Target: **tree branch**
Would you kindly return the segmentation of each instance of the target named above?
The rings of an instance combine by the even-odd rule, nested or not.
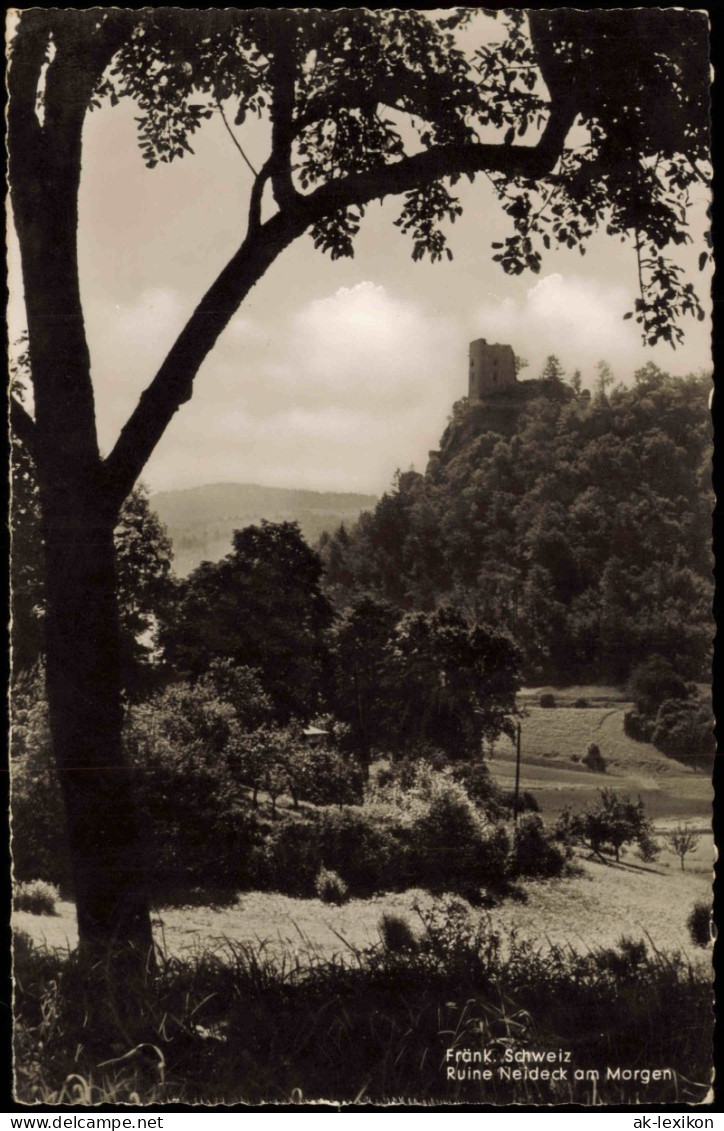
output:
[[[297,56],[296,44],[297,36],[297,18],[294,12],[281,13],[269,70],[272,92],[271,118],[272,122],[271,179],[275,199],[280,209],[292,206],[298,195],[292,181],[291,159],[295,128],[293,120],[294,115]]]
[[[35,8],[22,12],[17,32],[10,45],[10,64],[7,81],[9,98],[8,111],[8,141],[11,189],[37,175],[41,158],[42,129],[37,113],[37,99],[42,69],[46,61],[50,38],[50,15],[47,10]],[[13,205],[17,206],[13,195]]]
[[[533,147],[479,144],[441,146],[381,167],[328,182],[308,195],[294,194],[294,201],[261,226],[250,228],[245,240],[202,299],[118,437],[118,441],[104,463],[104,479],[113,505],[119,508],[178,408],[190,399],[197,371],[247,294],[281,252],[319,218],[353,204],[363,205],[375,199],[404,192],[422,183],[428,183],[445,176],[486,171],[501,172],[511,176],[541,177],[553,170],[575,116],[574,106],[554,107],[540,141]],[[254,185],[260,201],[264,173],[263,169]]]
[[[261,206],[265,186],[269,179],[271,172],[271,157],[269,157],[262,167],[254,182],[250,196],[247,235],[255,234],[259,229],[261,222]]]
[[[297,211],[293,214],[280,212],[254,231],[249,231],[244,241],[201,300],[123,428],[113,449],[103,464],[103,483],[110,507],[118,509],[131,489],[176,411],[191,398],[194,379],[201,365],[245,297],[281,252],[308,227],[308,219]]]
[[[257,177],[257,173],[230,127],[221,102],[218,97],[215,97],[215,101],[225,127],[233,143],[241,155],[246,164],[254,176]]]
[[[365,204],[375,199],[406,192],[420,184],[432,182],[443,177],[481,172],[505,174],[510,177],[521,177],[537,180],[553,171],[576,115],[575,104],[567,102],[553,106],[543,134],[535,146],[507,146],[503,144],[469,143],[465,145],[438,146],[396,162],[382,164],[377,168],[330,181],[300,200],[299,207],[309,214],[309,224],[325,214],[356,204]]]

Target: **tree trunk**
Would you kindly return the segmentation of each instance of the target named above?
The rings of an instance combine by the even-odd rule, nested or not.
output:
[[[119,637],[112,521],[100,515],[96,507],[71,503],[66,499],[46,499],[44,531],[47,574],[47,680],[51,733],[67,817],[81,953],[92,960],[125,954],[136,967],[152,960],[152,940],[133,796],[132,771],[123,748],[119,663]]]
[[[119,665],[119,635],[113,530],[121,500],[110,500],[104,485],[96,432],[94,400],[78,275],[77,236],[82,130],[90,94],[121,41],[128,18],[122,14],[92,28],[83,12],[35,9],[24,12],[13,47],[8,118],[13,212],[21,253],[35,417],[30,444],[38,475],[46,565],[46,662],[51,735],[67,818],[81,953],[92,960],[115,957],[109,972],[118,973],[121,958],[137,969],[150,958],[152,943],[149,908],[143,884],[130,769],[122,747],[122,716]],[[37,111],[37,99],[51,40],[55,50],[45,72],[42,123]]]

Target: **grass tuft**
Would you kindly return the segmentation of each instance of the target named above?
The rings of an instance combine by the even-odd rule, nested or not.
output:
[[[60,896],[58,888],[54,884],[38,879],[30,881],[16,883],[13,892],[13,910],[39,914],[52,915],[56,914],[56,906]]]

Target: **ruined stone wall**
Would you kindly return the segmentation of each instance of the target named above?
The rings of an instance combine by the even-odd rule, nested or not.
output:
[[[487,399],[495,396],[516,385],[515,358],[512,346],[505,344],[490,344],[484,339],[477,339],[469,344],[469,399],[474,400]]]

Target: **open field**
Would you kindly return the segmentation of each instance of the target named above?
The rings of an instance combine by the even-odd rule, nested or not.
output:
[[[650,744],[632,741],[623,731],[623,714],[632,704],[612,699],[616,688],[575,687],[554,691],[558,703],[571,702],[580,696],[593,703],[596,698],[609,700],[608,705],[583,708],[560,706],[550,709],[535,705],[542,689],[530,689],[521,695],[520,702],[525,711],[521,724],[521,789],[534,793],[546,818],[555,817],[565,806],[582,807],[595,797],[598,790],[608,788],[636,797],[640,795],[646,806],[647,814],[653,818],[698,818],[704,828],[710,823],[712,792],[710,774],[693,769],[665,756]],[[515,749],[508,738],[500,738],[489,766],[494,779],[505,788],[512,788],[515,778]],[[596,774],[580,763],[590,743],[596,743],[607,765],[606,774]]]
[[[634,741],[623,732],[623,715],[632,704],[625,703],[615,706],[580,708],[566,706],[549,709],[527,704],[521,700],[525,714],[521,720],[523,756],[556,757],[569,762],[576,756],[580,759],[585,755],[589,743],[597,743],[610,770],[636,771],[656,775],[695,773],[690,768],[663,754],[649,743]],[[510,752],[513,746],[508,738],[501,738],[497,743],[496,752]]]
[[[696,851],[687,857],[685,872],[667,847],[655,863],[643,866],[630,852],[620,865],[604,864],[581,855],[575,859],[581,874],[554,880],[525,883],[526,903],[507,901],[489,912],[493,925],[504,930],[513,929],[544,947],[549,943],[569,944],[578,950],[614,944],[624,935],[651,939],[660,950],[680,949],[698,961],[707,958],[691,946],[685,920],[695,900],[711,901],[712,850],[710,837],[702,836]],[[231,907],[165,907],[153,915],[156,940],[169,955],[182,955],[209,948],[223,949],[225,938],[234,943],[264,943],[271,951],[298,956],[310,951],[327,957],[378,943],[378,925],[383,912],[406,915],[414,929],[421,926],[414,906],[429,907],[433,899],[428,893],[414,890],[352,900],[338,907],[312,899],[297,899],[274,893],[242,892]],[[62,900],[56,916],[41,916],[15,911],[12,926],[29,934],[36,942],[64,950],[77,944],[74,904]]]
[[[695,819],[698,827],[711,829],[712,786],[709,777],[702,773],[672,773],[658,777],[632,768],[630,772],[610,772],[599,774],[556,758],[530,757],[523,750],[520,783],[520,788],[534,793],[545,820],[554,819],[565,807],[582,808],[595,799],[599,790],[609,788],[636,799],[640,796],[644,802],[647,815],[657,821],[663,818]],[[513,788],[515,779],[515,757],[513,753],[497,755],[490,765],[491,774],[497,783],[507,789]]]
[[[579,699],[586,699],[591,706],[608,706],[620,703],[627,702],[628,697],[625,691],[613,685],[570,685],[563,687],[557,687],[550,685],[536,687],[523,687],[518,694],[518,700],[521,705],[538,705],[541,694],[553,694],[558,705],[571,706]]]

